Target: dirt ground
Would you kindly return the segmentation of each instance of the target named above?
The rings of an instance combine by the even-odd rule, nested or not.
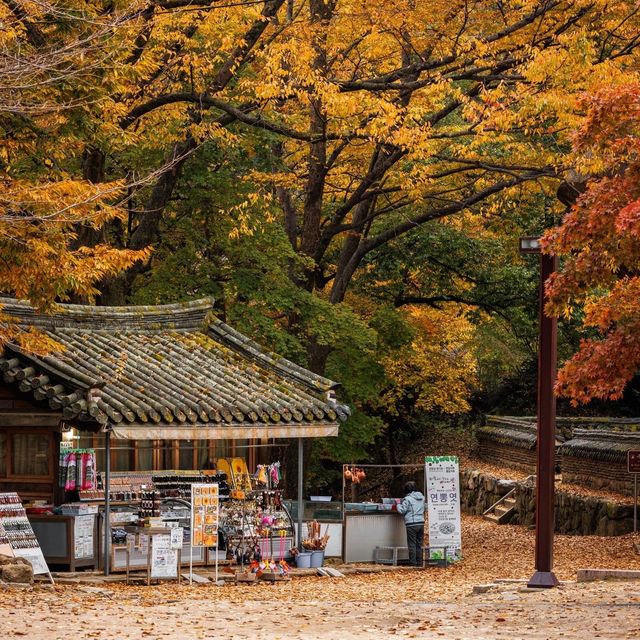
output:
[[[640,558],[632,546],[640,537],[602,538],[556,537],[556,573],[565,583],[551,591],[529,592],[523,582],[503,582],[482,594],[473,594],[473,586],[501,579],[515,580],[529,577],[533,570],[533,533],[520,527],[499,527],[478,518],[464,517],[464,561],[448,569],[403,570],[373,574],[354,574],[341,579],[306,577],[283,583],[217,587],[212,585],[192,586],[167,583],[153,587],[123,585],[34,587],[33,591],[0,591],[0,639],[27,638],[31,640],[105,639],[117,640],[286,639],[340,640],[399,637],[467,639],[640,638],[640,582],[573,583],[578,567],[640,569]]]

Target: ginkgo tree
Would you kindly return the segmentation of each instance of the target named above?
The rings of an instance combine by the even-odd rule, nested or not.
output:
[[[149,203],[136,227],[129,230],[140,233],[154,206],[156,194],[165,188],[203,136],[188,135],[186,144],[175,147],[166,160],[141,166],[130,163],[126,154],[139,148],[144,155],[154,144],[144,145],[136,132],[127,132],[127,111],[153,82],[165,83],[165,75],[196,30],[194,25],[207,21],[206,10],[217,2],[196,2],[202,9],[193,17],[193,2],[176,0],[153,2],[81,2],[76,0],[0,1],[0,181],[3,190],[0,196],[0,291],[26,298],[44,310],[57,300],[93,299],[101,293],[98,287],[134,265],[146,264],[151,254],[150,241],[135,242],[134,234],[120,242],[116,232],[129,226],[134,192],[151,187]],[[266,27],[259,10],[237,15],[237,31],[229,30],[230,42],[211,55],[216,71],[209,80],[221,88],[233,77],[236,67]],[[5,318],[0,338],[17,337]],[[266,15],[283,2],[266,2],[264,10]],[[148,58],[141,59],[147,43],[153,49]],[[197,115],[186,121],[196,127]],[[154,29],[160,34],[149,44]],[[232,26],[228,20],[219,33]]]
[[[90,134],[96,128],[92,110],[112,90],[108,83],[100,83],[101,70],[109,63],[114,35],[122,20],[121,16],[109,16],[97,21],[99,7],[84,3],[2,2],[0,6],[0,222],[0,291],[30,300],[44,310],[57,300],[67,300],[73,295],[91,298],[98,294],[97,283],[149,258],[149,247],[138,250],[111,246],[107,241],[89,247],[78,241],[78,229],[84,225],[97,233],[108,224],[123,217],[124,181],[116,177],[97,188],[82,171],[82,159],[89,151]],[[46,347],[28,334],[18,333],[6,319],[0,326],[0,341],[12,337],[26,344],[31,339],[32,348]]]

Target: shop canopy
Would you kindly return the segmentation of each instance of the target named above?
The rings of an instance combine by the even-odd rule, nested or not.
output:
[[[264,349],[248,338],[214,317],[212,299],[170,305],[127,307],[103,307],[59,304],[51,314],[40,314],[26,302],[0,297],[0,314],[21,328],[33,328],[58,344],[47,355],[36,356],[12,343],[6,345],[0,361],[4,379],[61,414],[66,423],[77,428],[109,431],[113,437],[127,439],[190,439],[291,438],[337,436],[339,422],[348,418],[349,408],[336,402],[334,390],[338,385]]]

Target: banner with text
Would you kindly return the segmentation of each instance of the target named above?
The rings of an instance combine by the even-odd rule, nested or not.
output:
[[[453,561],[461,559],[461,528],[459,474],[459,462],[457,456],[427,456],[425,460],[428,512],[428,523],[430,558],[435,559],[443,558],[445,546],[448,559]]]
[[[192,485],[191,493],[192,505],[191,541],[192,547],[206,547],[210,548],[218,546],[219,489],[217,484],[196,483]]]

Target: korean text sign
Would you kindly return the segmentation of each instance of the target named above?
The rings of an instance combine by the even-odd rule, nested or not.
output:
[[[425,458],[425,466],[427,493],[430,558],[442,557],[443,548],[447,547],[447,555],[450,560],[461,559],[461,527],[460,504],[459,462],[457,456],[431,456]]]

